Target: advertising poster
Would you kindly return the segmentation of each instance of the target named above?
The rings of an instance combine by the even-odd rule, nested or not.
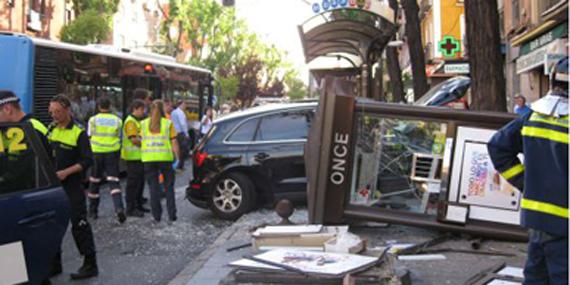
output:
[[[469,204],[516,210],[519,206],[518,204],[520,192],[503,178],[499,174],[494,168],[489,156],[485,143],[465,141],[461,167],[462,171],[460,186],[460,202]]]

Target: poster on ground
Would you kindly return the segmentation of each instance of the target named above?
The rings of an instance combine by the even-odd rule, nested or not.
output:
[[[306,273],[330,276],[342,276],[348,273],[374,265],[379,258],[359,255],[322,252],[300,251],[284,249],[277,249],[264,253],[255,256],[256,260],[260,260],[265,262],[269,265],[274,265],[279,267],[286,268],[296,271],[301,271]]]

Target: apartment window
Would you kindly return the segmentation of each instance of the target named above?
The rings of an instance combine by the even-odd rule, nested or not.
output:
[[[512,10],[511,8],[512,16],[512,27],[516,27],[519,25],[520,17],[520,10],[519,1],[521,0],[512,0]]]
[[[45,0],[33,0],[32,2],[31,0],[31,5],[30,10],[31,10],[38,13],[43,17],[45,13]]]
[[[29,30],[36,31],[41,31],[42,27],[42,25],[41,21],[45,15],[44,16],[45,10],[45,0],[34,0],[30,2],[30,8],[28,12],[27,27]]]

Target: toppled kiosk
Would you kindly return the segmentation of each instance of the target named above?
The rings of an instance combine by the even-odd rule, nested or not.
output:
[[[312,125],[307,144],[305,154],[308,183],[308,203],[310,223],[323,224],[340,224],[351,220],[387,222],[508,240],[524,241],[527,237],[526,231],[520,226],[520,192],[501,177],[494,168],[487,152],[486,143],[496,131],[515,117],[511,114],[488,112],[463,111],[437,107],[428,107],[383,103],[353,96],[356,89],[353,82],[331,77],[326,77],[315,120]]]

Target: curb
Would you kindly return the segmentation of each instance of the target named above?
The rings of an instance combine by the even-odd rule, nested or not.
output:
[[[220,234],[216,240],[205,250],[196,258],[193,260],[170,281],[167,285],[186,285],[193,275],[200,270],[203,266],[218,249],[230,239],[233,234],[240,228],[241,220],[247,215],[244,215],[230,226],[230,227]]]

